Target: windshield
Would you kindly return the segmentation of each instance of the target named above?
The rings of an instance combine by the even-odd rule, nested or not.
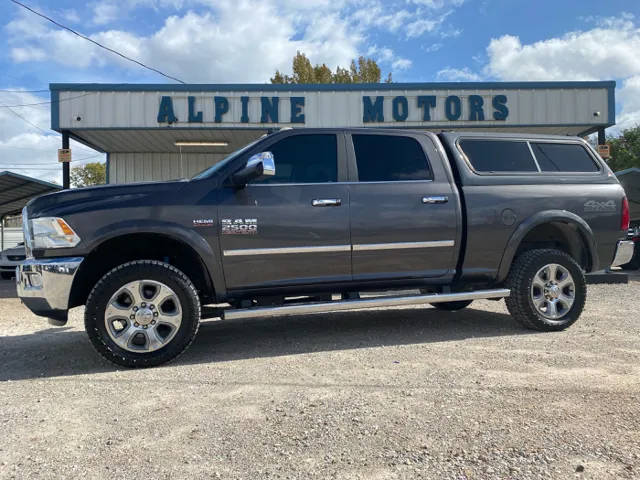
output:
[[[256,144],[260,139],[260,138],[235,151],[217,163],[211,166],[192,177],[192,179],[201,179],[209,177],[232,161],[247,150]]]

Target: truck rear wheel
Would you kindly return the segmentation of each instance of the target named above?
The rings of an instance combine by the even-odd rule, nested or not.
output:
[[[192,343],[198,329],[201,311],[199,298],[195,287],[186,275],[171,265],[153,260],[139,260],[123,264],[110,271],[99,280],[89,295],[85,311],[85,327],[94,348],[109,361],[125,367],[147,367],[159,365],[176,358]]]
[[[470,300],[465,300],[463,301],[441,302],[430,304],[437,309],[445,311],[457,311],[466,308],[474,301]]]
[[[574,259],[564,252],[553,249],[538,249],[525,252],[516,258],[512,266],[506,282],[511,294],[506,299],[506,305],[512,317],[527,328],[543,331],[559,331],[567,328],[578,319],[583,309],[586,298],[586,283],[584,273]]]

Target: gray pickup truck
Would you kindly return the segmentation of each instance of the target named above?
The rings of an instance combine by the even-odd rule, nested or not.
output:
[[[634,244],[624,240],[629,224],[628,202],[615,176],[590,146],[579,138],[527,135],[360,129],[287,129],[265,136],[189,180],[82,188],[46,195],[29,202],[23,213],[28,259],[17,270],[18,296],[36,314],[48,317],[56,324],[65,324],[69,308],[85,305],[85,327],[95,350],[112,362],[129,367],[157,365],[177,357],[193,341],[201,318],[239,319],[428,303],[442,310],[460,310],[476,299],[505,299],[509,312],[525,327],[545,331],[564,330],[578,319],[586,299],[585,273],[629,261]],[[391,291],[414,289],[414,296]]]

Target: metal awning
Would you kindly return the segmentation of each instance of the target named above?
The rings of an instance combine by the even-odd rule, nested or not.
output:
[[[7,171],[0,172],[0,220],[8,215],[19,214],[28,201],[43,194],[57,191],[63,189],[59,185]]]

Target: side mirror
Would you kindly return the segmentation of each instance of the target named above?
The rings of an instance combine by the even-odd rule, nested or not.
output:
[[[235,173],[232,177],[233,184],[239,187],[243,187],[250,181],[257,178],[265,176],[272,176],[276,174],[274,158],[272,152],[261,152],[250,157],[245,167],[239,171]]]

